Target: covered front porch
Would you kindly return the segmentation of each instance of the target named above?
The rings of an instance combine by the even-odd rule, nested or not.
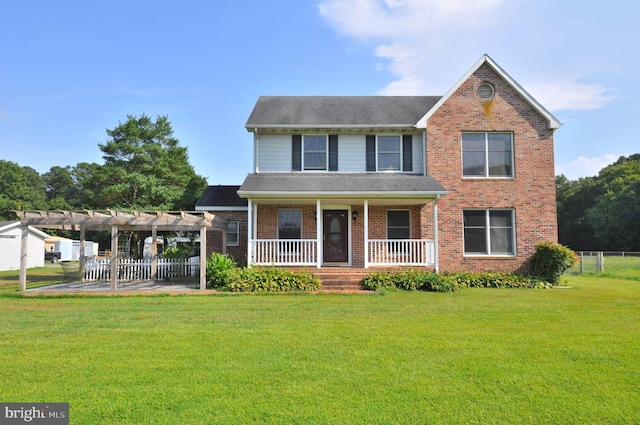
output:
[[[274,187],[287,187],[292,176],[268,174],[249,176],[238,193],[248,199],[248,232],[247,261],[251,265],[300,267],[344,267],[361,268],[406,266],[439,268],[438,255],[438,200],[447,193],[435,180],[425,176],[370,174],[363,175],[311,174],[296,174],[296,187],[291,191],[275,193],[263,189]],[[250,190],[258,184],[262,185],[263,190]],[[311,190],[319,185],[325,189]]]

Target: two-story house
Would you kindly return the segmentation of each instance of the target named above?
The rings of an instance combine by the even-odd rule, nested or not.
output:
[[[486,54],[443,96],[260,96],[245,126],[253,135],[254,168],[237,191],[245,215],[231,230],[245,234],[232,239],[246,241],[246,259],[249,264],[324,268],[347,267],[357,269],[404,266],[432,268],[437,271],[515,271],[532,255],[536,242],[557,240],[553,146],[553,133],[561,124]],[[199,202],[199,210],[217,206]]]

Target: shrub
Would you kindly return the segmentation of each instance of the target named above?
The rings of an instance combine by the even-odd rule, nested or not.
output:
[[[548,283],[534,276],[530,276],[517,274],[497,272],[457,272],[444,275],[445,280],[458,287],[471,287],[494,288],[545,288],[549,287]]]
[[[228,283],[220,289],[236,292],[272,292],[295,291],[311,291],[320,289],[320,280],[311,274],[303,272],[294,272],[283,269],[271,268],[234,268],[228,275]]]
[[[454,282],[444,279],[436,273],[410,270],[396,273],[386,272],[376,272],[372,273],[363,279],[362,284],[365,289],[377,291],[383,289],[396,288],[406,290],[421,290],[439,292],[445,292],[454,291],[458,289]]]
[[[548,283],[536,277],[516,274],[491,272],[473,273],[466,272],[446,273],[440,275],[432,272],[409,271],[397,272],[399,273],[379,272],[372,273],[363,279],[362,284],[365,289],[380,291],[384,289],[395,288],[406,290],[420,290],[438,292],[452,292],[464,287],[507,288],[544,288],[551,287]]]
[[[231,272],[236,268],[236,263],[232,258],[224,254],[214,252],[207,259],[206,264],[207,286],[209,288],[221,288],[228,285],[232,276]]]
[[[541,242],[535,245],[535,251],[530,260],[530,272],[531,274],[552,284],[556,285],[564,272],[574,266],[579,260],[576,254],[569,248],[553,242]]]
[[[377,290],[387,288],[395,288],[395,283],[392,274],[388,272],[373,272],[364,278],[361,283],[364,289],[371,290]]]

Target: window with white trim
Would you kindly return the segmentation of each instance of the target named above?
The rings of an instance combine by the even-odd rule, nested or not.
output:
[[[405,134],[403,135],[366,135],[366,171],[373,172],[396,172],[401,171],[410,173],[413,169],[412,134]]]
[[[278,239],[301,239],[302,213],[301,209],[278,209]]]
[[[399,135],[381,135],[377,137],[377,165],[378,171],[396,171],[401,169],[401,163],[402,159],[401,150],[401,139]]]
[[[327,157],[328,143],[327,136],[323,135],[303,135],[303,170],[327,170]]]
[[[513,210],[463,210],[464,228],[464,255],[515,255],[515,239],[514,216]]]
[[[513,177],[513,137],[512,133],[506,132],[463,132],[462,137],[463,177]]]
[[[387,239],[411,239],[410,212],[409,210],[387,210]]]
[[[239,221],[229,221],[227,225],[227,246],[239,246]]]

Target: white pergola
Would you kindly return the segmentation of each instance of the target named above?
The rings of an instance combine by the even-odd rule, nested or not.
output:
[[[201,211],[191,212],[166,212],[162,211],[150,212],[135,211],[127,212],[111,210],[104,212],[86,210],[81,212],[73,211],[16,211],[21,223],[22,236],[21,241],[20,272],[19,283],[21,292],[26,291],[27,266],[28,230],[29,226],[62,230],[80,231],[80,272],[84,270],[84,244],[86,231],[111,231],[111,257],[110,290],[117,290],[118,244],[118,231],[151,231],[153,244],[152,279],[157,275],[157,251],[156,240],[158,231],[200,231],[200,269],[199,280],[201,289],[206,289],[206,235],[207,227],[222,231],[223,239],[223,250],[226,245],[227,220],[209,213]]]

